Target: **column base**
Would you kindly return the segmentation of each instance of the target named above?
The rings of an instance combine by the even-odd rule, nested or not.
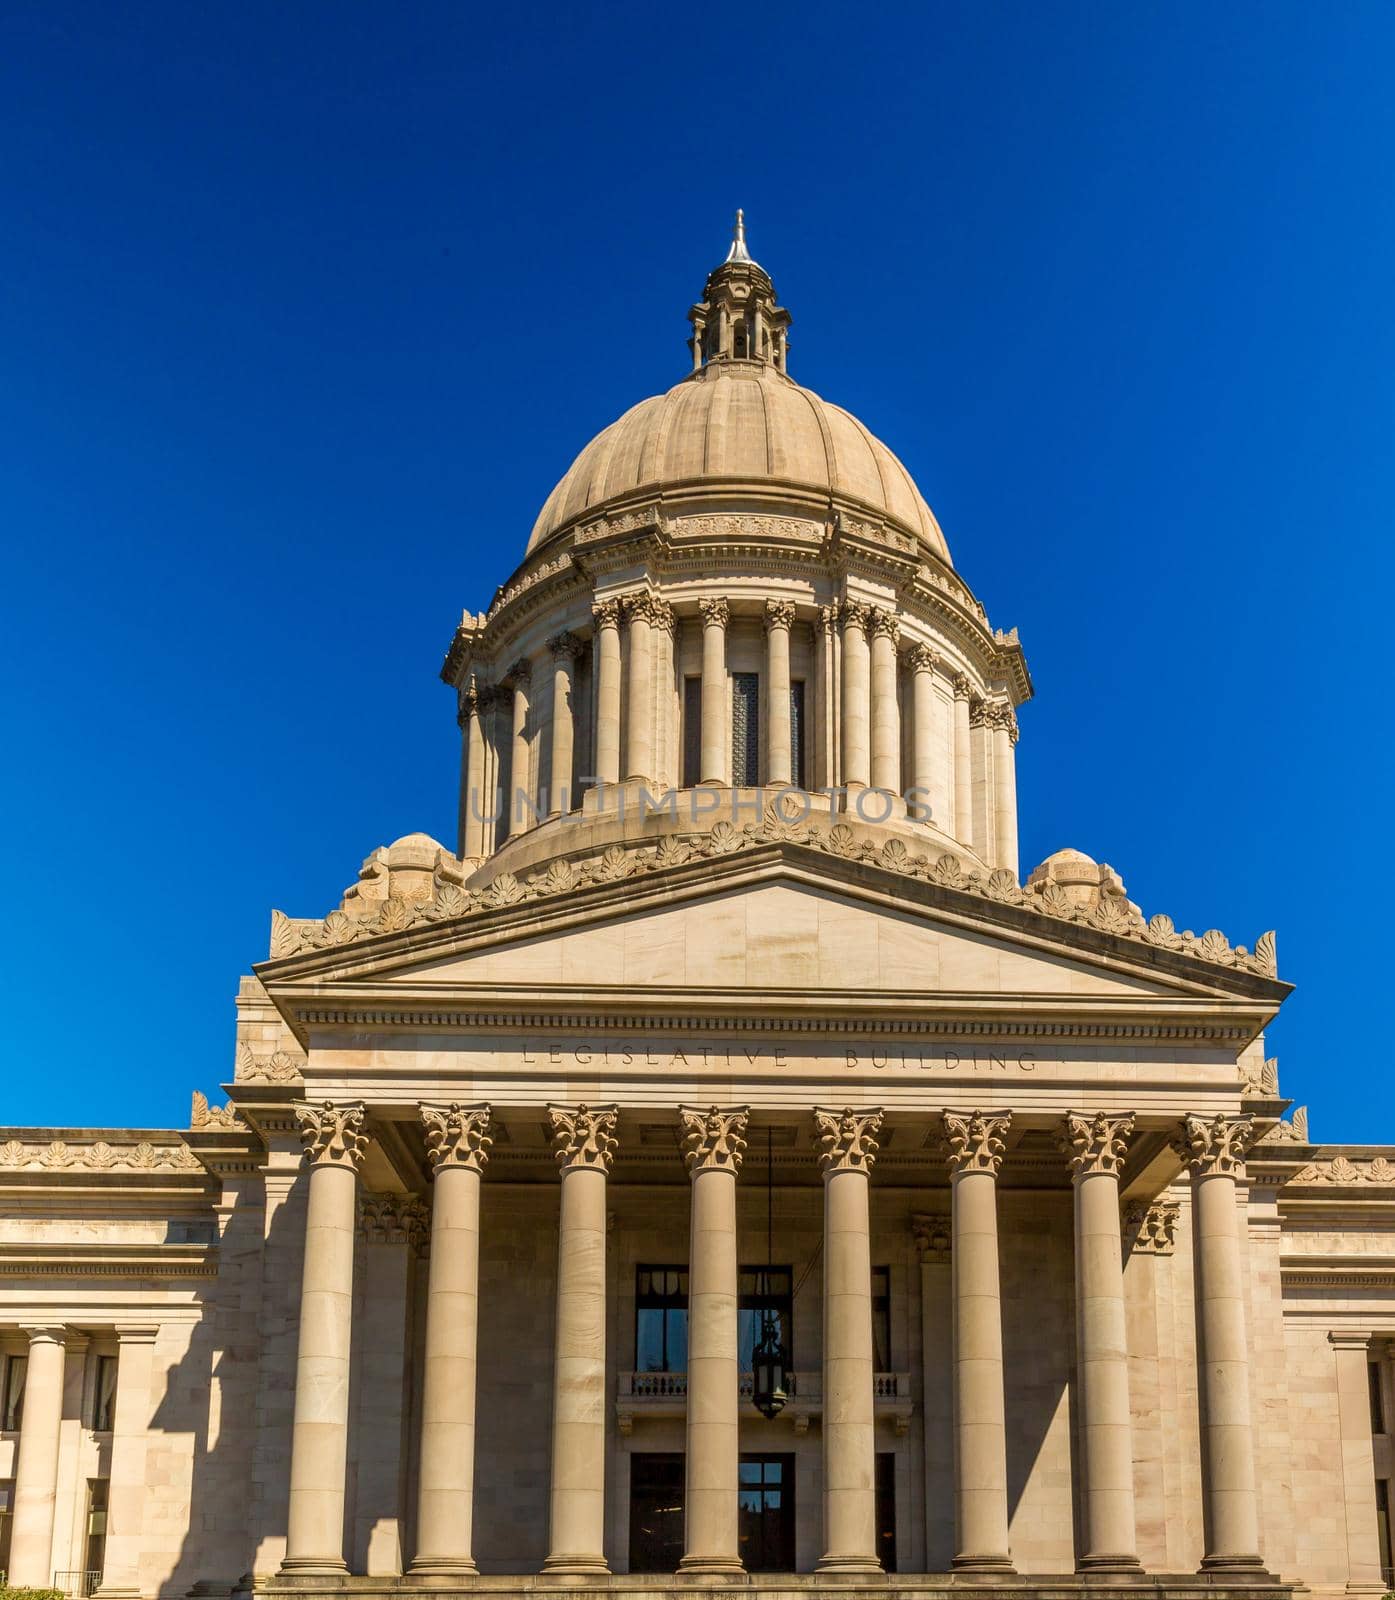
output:
[[[478,1568],[471,1557],[425,1556],[414,1559],[404,1576],[410,1580],[424,1579],[428,1580],[478,1576]]]
[[[1077,1561],[1076,1570],[1081,1573],[1107,1572],[1129,1573],[1142,1571],[1141,1563],[1137,1555],[1100,1553],[1083,1556]]]
[[[1262,1558],[1257,1554],[1211,1554],[1203,1557],[1199,1570],[1203,1572],[1214,1572],[1219,1573],[1234,1572],[1247,1576],[1259,1576],[1268,1577]]]
[[[820,1573],[882,1575],[884,1570],[876,1557],[856,1556],[846,1556],[830,1553],[821,1557],[815,1570]]]
[[[542,1576],[572,1577],[609,1576],[610,1570],[604,1557],[600,1555],[575,1555],[561,1554],[547,1557],[541,1570]]]
[[[686,1555],[681,1559],[677,1572],[679,1576],[707,1576],[722,1577],[745,1576],[745,1569],[739,1557]]]
[[[952,1558],[951,1567],[955,1573],[973,1574],[978,1573],[1016,1576],[1016,1569],[1007,1555],[960,1555]]]
[[[348,1575],[348,1563],[341,1558],[315,1557],[285,1557],[279,1567],[279,1575],[291,1577],[314,1576],[335,1577]]]

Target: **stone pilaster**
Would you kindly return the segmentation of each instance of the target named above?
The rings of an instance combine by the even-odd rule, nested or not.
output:
[[[118,1353],[108,1503],[108,1523],[99,1596],[139,1596],[142,1592],[140,1563],[144,1542],[144,1515],[149,1496],[146,1480],[149,1428],[152,1421],[154,1350],[158,1327],[154,1325],[130,1325],[117,1327]]]
[[[945,1110],[943,1120],[952,1187],[952,1253],[956,1544],[953,1567],[965,1571],[1012,1572],[1008,1538],[1008,1506],[1001,1296],[996,1203],[996,1186],[1010,1114],[956,1113]]]
[[[1133,1114],[1066,1115],[1061,1140],[1073,1173],[1077,1351],[1082,1467],[1080,1485],[1084,1539],[1078,1566],[1081,1571],[1130,1571],[1138,1568],[1131,1419],[1120,1216],[1119,1175],[1135,1122]]]
[[[919,1266],[920,1288],[926,1571],[947,1571],[954,1554],[954,1435],[952,1225],[949,1211],[913,1214],[910,1223]]]
[[[748,1107],[679,1108],[684,1154],[691,1181],[692,1214],[689,1277],[689,1341],[686,1452],[685,1551],[679,1571],[712,1574],[734,1574],[742,1572],[738,1540],[739,1408],[736,1180],[744,1153]]]
[[[447,1578],[472,1574],[477,1570],[472,1556],[477,1374],[480,1199],[481,1179],[492,1143],[490,1106],[453,1104],[420,1107],[434,1177],[418,1483],[417,1551],[410,1568],[413,1575]]]
[[[616,1145],[617,1106],[547,1107],[561,1178],[553,1411],[549,1554],[543,1570],[550,1573],[577,1575],[605,1573],[605,1410],[607,1176]]]
[[[879,1108],[830,1110],[815,1107],[814,1120],[824,1187],[824,1269],[823,1442],[824,1552],[817,1567],[820,1572],[857,1573],[878,1572],[875,1507],[874,1356],[872,1339],[869,1174],[875,1160],[883,1114]]]
[[[296,1378],[286,1552],[281,1569],[284,1574],[333,1576],[347,1571],[344,1548],[350,1357],[358,1170],[367,1142],[364,1106],[360,1103],[335,1104],[327,1101],[317,1106],[299,1105],[295,1108],[306,1163],[310,1168]]]

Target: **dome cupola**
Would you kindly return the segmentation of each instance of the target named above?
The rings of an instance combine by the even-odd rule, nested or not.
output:
[[[688,315],[694,331],[689,343],[695,371],[714,361],[749,361],[768,364],[785,373],[790,313],[777,305],[772,279],[750,255],[746,243],[743,211],[738,208],[733,239],[725,260],[707,276],[702,300],[692,307]]]

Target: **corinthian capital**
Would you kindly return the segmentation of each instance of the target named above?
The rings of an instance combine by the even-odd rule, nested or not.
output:
[[[816,1107],[813,1112],[818,1144],[818,1160],[822,1171],[854,1170],[871,1171],[879,1146],[876,1136],[882,1125],[884,1113],[880,1108],[830,1110]]]
[[[1062,1126],[1060,1146],[1067,1155],[1073,1175],[1082,1176],[1098,1173],[1118,1174],[1126,1155],[1135,1120],[1133,1113],[1112,1116],[1101,1112],[1092,1116],[1067,1113]]]
[[[729,602],[723,597],[713,597],[700,600],[699,607],[704,626],[718,626],[725,629],[729,622],[730,612]]]
[[[893,611],[874,607],[868,614],[868,627],[871,635],[896,639],[899,627],[899,619]]]
[[[771,599],[766,602],[764,617],[766,631],[779,627],[788,630],[793,626],[796,616],[794,602]]]
[[[477,685],[472,681],[458,691],[458,702],[457,721],[462,730],[466,727],[470,718],[478,715],[480,707],[480,694]]]
[[[953,678],[953,689],[955,699],[970,700],[972,693],[972,687],[971,682],[967,675],[961,672],[955,674]]]
[[[565,660],[574,662],[584,650],[584,641],[572,632],[565,630],[547,639],[548,646],[552,655],[555,660]]]
[[[868,626],[869,608],[860,602],[846,600],[839,603],[837,620],[843,631],[853,628],[866,632]]]
[[[933,672],[940,663],[940,658],[934,649],[922,642],[912,645],[906,654],[906,660],[913,672]]]
[[[593,615],[597,627],[618,629],[621,621],[622,608],[619,599],[613,598],[593,604]]]
[[[618,1141],[614,1136],[618,1118],[618,1105],[592,1107],[582,1104],[574,1108],[552,1105],[547,1107],[559,1167],[564,1171],[572,1168],[593,1169],[608,1173]]]
[[[493,1139],[488,1131],[492,1110],[488,1104],[463,1105],[454,1102],[446,1106],[421,1105],[420,1112],[425,1131],[427,1150],[434,1174],[451,1167],[463,1167],[482,1173],[487,1162]]]
[[[1193,1173],[1199,1176],[1218,1174],[1236,1175],[1243,1169],[1245,1155],[1256,1137],[1252,1117],[1248,1114],[1231,1117],[1218,1115],[1209,1121],[1198,1115],[1188,1115],[1173,1147]]]
[[[998,1173],[1005,1148],[1004,1137],[1010,1125],[1011,1114],[986,1115],[976,1110],[964,1116],[946,1109],[943,1113],[944,1146],[951,1173],[982,1172]]]
[[[363,1103],[357,1102],[337,1105],[329,1100],[320,1105],[298,1104],[294,1107],[306,1163],[311,1166],[332,1165],[356,1171],[368,1142],[364,1126],[366,1112]]]
[[[722,1108],[713,1106],[705,1110],[689,1107],[679,1107],[684,1157],[690,1175],[709,1168],[739,1171],[746,1146],[745,1136],[749,1106]]]

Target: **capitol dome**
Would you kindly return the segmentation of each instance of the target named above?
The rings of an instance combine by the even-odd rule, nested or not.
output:
[[[596,436],[582,451],[549,496],[531,532],[528,554],[599,508],[662,488],[699,498],[720,492],[725,506],[731,497],[809,501],[826,511],[830,506],[890,519],[948,565],[950,554],[938,523],[902,462],[854,416],[795,383],[769,361],[730,360],[706,364],[662,395],[644,399]]]

